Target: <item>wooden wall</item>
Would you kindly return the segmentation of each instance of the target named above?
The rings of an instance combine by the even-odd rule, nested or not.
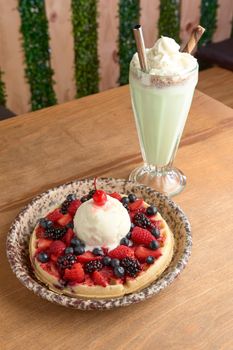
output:
[[[18,114],[26,112],[30,110],[30,91],[24,75],[24,55],[21,44],[21,35],[19,31],[20,23],[20,17],[17,8],[18,0],[10,0],[4,1],[0,0],[0,68],[4,72],[3,79],[6,87],[7,101],[7,107]],[[74,55],[71,18],[71,0],[45,0],[46,8],[46,14],[48,19],[51,51],[51,63],[55,73],[54,77],[55,83],[54,87],[59,103],[74,99],[76,90],[74,78]],[[100,63],[99,70],[100,78],[99,87],[100,91],[111,88],[116,87],[119,75],[118,53],[118,0],[98,0],[99,25],[98,30],[98,51]],[[152,46],[158,35],[157,25],[159,17],[159,0],[141,0],[141,17],[140,21],[144,28],[144,33],[146,45],[148,47]],[[186,42],[193,27],[199,22],[200,16],[200,6],[201,0],[181,0],[181,7],[180,36],[183,43]],[[230,37],[231,31],[231,25],[233,10],[233,0],[220,0],[217,17],[217,29],[212,40],[217,42]]]

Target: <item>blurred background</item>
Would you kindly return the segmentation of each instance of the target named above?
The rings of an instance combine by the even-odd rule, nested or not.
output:
[[[119,0],[0,0],[0,107],[0,117],[4,118],[13,114],[21,114],[63,102],[122,85],[128,83],[128,69],[130,60],[135,50],[135,44],[132,32],[132,27],[139,22],[143,25],[146,47],[151,47],[160,35],[166,35],[172,37],[182,45],[186,43],[194,27],[199,23],[207,29],[196,52],[202,70],[198,87],[202,91],[233,107],[232,95],[233,85],[233,43],[232,34],[233,0]],[[220,85],[224,85],[226,91],[219,90]]]

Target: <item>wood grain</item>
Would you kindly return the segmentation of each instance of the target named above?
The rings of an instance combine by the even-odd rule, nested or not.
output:
[[[101,91],[118,86],[119,72],[118,47],[118,29],[119,25],[118,8],[119,0],[99,0],[98,3],[98,52],[100,65],[99,66],[99,74],[100,78],[99,87],[100,91]]]
[[[158,0],[141,0],[140,3],[141,11],[141,15],[140,22],[143,28],[143,32],[145,41],[145,45],[148,49],[149,48],[153,46],[158,37],[158,23],[160,11],[159,4],[160,6],[160,1]]]
[[[76,92],[74,77],[74,46],[71,19],[71,0],[61,1],[63,0],[46,0],[45,5],[49,28],[51,55],[51,65],[54,71],[54,79],[55,83],[54,88],[59,104],[74,99]]]
[[[18,5],[18,0],[9,0],[7,1],[0,1],[0,67],[4,74],[3,74],[2,78],[5,83],[7,99],[7,107],[15,113],[19,114],[27,112],[30,110],[30,94],[29,87],[26,81],[24,70],[24,57],[22,45],[22,38],[20,32],[20,16],[17,9]]]
[[[192,224],[194,245],[192,256],[187,268],[173,284],[163,292],[147,301],[128,307],[105,312],[78,312],[53,305],[35,296],[20,284],[11,271],[5,255],[1,256],[0,273],[1,282],[0,287],[0,343],[3,350],[48,349],[59,350],[75,348],[93,350],[114,349],[130,350],[155,349],[158,343],[161,350],[229,350],[233,348],[233,308],[232,299],[233,287],[232,228],[232,211],[233,171],[232,160],[233,138],[233,114],[232,110],[215,100],[197,91],[194,100],[175,163],[187,175],[188,183],[184,192],[175,198],[189,217]],[[88,176],[104,176],[127,177],[130,171],[142,162],[131,108],[128,86],[125,86],[71,102],[0,122],[0,191],[1,195],[0,208],[0,251],[4,252],[6,235],[11,222],[16,214],[33,196],[50,187],[77,178]]]
[[[187,43],[194,28],[199,24],[200,18],[200,12],[201,0],[190,1],[188,0],[182,0],[181,2],[180,9],[181,13],[180,22],[180,35],[181,43],[182,47],[184,47],[186,43]]]
[[[213,42],[217,42],[222,41],[231,37],[232,26],[233,16],[233,1],[231,0],[222,0],[220,1],[219,2],[219,6],[217,12],[217,23],[216,30],[213,37]]]

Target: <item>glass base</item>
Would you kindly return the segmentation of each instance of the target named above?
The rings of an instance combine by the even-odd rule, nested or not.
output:
[[[159,192],[163,193],[170,197],[179,194],[184,188],[186,184],[186,177],[179,169],[175,168],[158,168],[154,166],[144,165],[133,170],[130,175],[129,180],[135,181],[139,183],[153,188]]]

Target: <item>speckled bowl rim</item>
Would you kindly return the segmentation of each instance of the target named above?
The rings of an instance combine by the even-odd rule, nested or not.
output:
[[[162,278],[154,282],[149,286],[140,291],[120,297],[109,299],[86,299],[70,297],[65,295],[61,295],[50,290],[36,279],[34,279],[28,274],[25,271],[23,274],[18,262],[12,258],[12,254],[10,254],[10,250],[12,250],[11,241],[17,230],[15,224],[21,220],[32,205],[50,192],[55,191],[65,186],[79,183],[83,181],[92,180],[91,178],[76,180],[54,187],[36,196],[24,207],[16,217],[11,226],[7,235],[6,246],[7,257],[12,270],[21,283],[40,297],[53,303],[72,308],[82,310],[92,310],[97,309],[101,310],[106,309],[111,309],[116,307],[125,306],[145,300],[151,297],[170,285],[186,266],[190,257],[192,248],[192,242],[191,225],[186,215],[179,205],[178,205],[164,194],[158,192],[151,188],[134,182],[129,180],[121,179],[111,178],[100,178],[99,181],[111,181],[122,182],[124,186],[131,185],[140,190],[144,190],[151,193],[153,192],[160,200],[162,200],[179,215],[185,228],[186,235],[185,240],[185,245],[182,253],[176,264],[170,272],[164,273]]]

